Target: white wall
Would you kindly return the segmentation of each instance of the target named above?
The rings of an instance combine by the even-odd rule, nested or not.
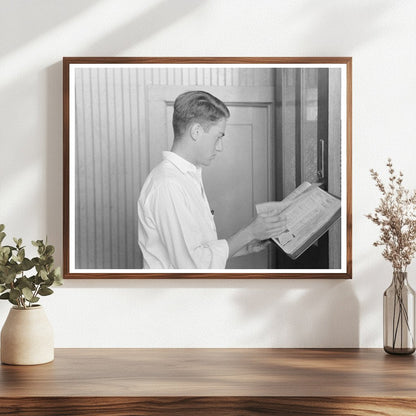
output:
[[[352,281],[298,280],[211,280],[68,281],[43,303],[55,328],[56,347],[382,347],[382,292],[390,283],[391,269],[371,243],[376,239],[377,229],[363,216],[374,208],[378,196],[367,172],[370,166],[382,171],[388,155],[404,172],[407,186],[416,188],[415,162],[416,144],[414,126],[416,107],[416,2],[409,0],[228,0],[95,1],[77,0],[1,0],[0,29],[0,223],[5,223],[9,234],[25,238],[26,242],[48,235],[49,241],[57,245],[57,263],[62,260],[62,56],[353,56],[353,277]],[[0,326],[6,317],[10,305],[4,301],[0,306]],[[416,269],[414,265],[410,270],[410,281],[416,287]]]

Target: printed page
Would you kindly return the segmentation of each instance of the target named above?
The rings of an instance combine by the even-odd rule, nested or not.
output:
[[[322,231],[334,221],[334,216],[340,212],[341,205],[340,200],[332,196],[321,189],[316,187],[307,192],[292,205],[284,211],[287,219],[287,231],[284,236],[280,236],[275,238],[286,252],[292,254],[315,236],[317,238],[322,235]],[[309,245],[310,246],[315,240],[312,240]],[[282,237],[284,237],[284,241],[280,241]],[[305,250],[309,247],[304,247]]]
[[[278,215],[292,203],[297,198],[310,187],[312,186],[310,183],[305,181],[287,196],[284,200],[280,201],[276,201],[261,203],[256,205],[256,209],[258,214],[272,210],[276,210],[276,215]]]
[[[287,230],[272,239],[289,255],[297,257],[319,238],[340,215],[341,204],[340,200],[329,194],[317,186],[310,185],[303,187],[303,191],[296,193],[294,197],[289,199],[294,193],[291,194],[281,202],[261,204],[260,212],[264,212],[264,205],[268,208],[275,206],[280,208],[276,215],[285,215],[287,222]],[[304,185],[302,184],[297,190]]]

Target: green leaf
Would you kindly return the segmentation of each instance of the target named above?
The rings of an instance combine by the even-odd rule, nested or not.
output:
[[[15,288],[10,290],[10,300],[17,300],[21,295],[21,291],[18,289]]]
[[[19,263],[20,263],[24,260],[25,256],[25,251],[22,247],[21,249],[19,249],[17,256]]]
[[[47,281],[43,281],[41,282],[42,286],[49,287],[53,285],[54,285],[55,281],[53,277],[49,277]]]
[[[57,267],[49,273],[49,280],[54,286],[58,286],[63,285],[63,279],[61,273],[61,268],[59,267]]]
[[[30,259],[31,262],[36,269],[37,272],[38,270],[38,268],[40,259],[37,257]]]
[[[0,285],[0,286],[0,293],[2,293],[6,290],[8,289],[4,286],[2,285]]]
[[[47,255],[43,256],[43,264],[46,265],[50,266],[53,265],[54,259],[52,256],[45,256]]]
[[[30,300],[34,297],[33,294],[32,290],[27,287],[24,287],[22,290],[22,292],[25,298],[30,302],[32,301]]]
[[[6,236],[7,235],[3,232],[0,232],[0,245],[2,241],[3,241]]]
[[[9,252],[8,252],[4,250],[0,250],[0,266],[4,266],[8,263],[9,257]]]
[[[48,287],[43,286],[39,289],[38,294],[42,296],[46,296],[50,295],[54,293],[53,290]]]
[[[0,299],[1,299],[7,300],[14,305],[18,305],[17,301],[15,300],[10,299],[10,292],[5,292],[7,293],[4,293],[0,295]]]
[[[16,274],[15,272],[11,271],[2,278],[3,282],[1,283],[7,284],[11,284],[15,280]]]
[[[4,265],[8,262],[9,256],[9,252],[5,251],[6,250],[1,250],[0,253],[0,265]]]
[[[29,259],[28,258],[24,258],[21,263],[21,267],[23,271],[27,271],[32,269],[34,266],[33,262]]]
[[[39,275],[35,275],[37,276],[34,276],[34,283],[37,285],[44,283],[44,282]]]
[[[32,245],[39,247],[39,246],[43,245],[43,241],[41,240],[35,240],[37,241],[32,241]]]
[[[31,291],[35,290],[36,287],[33,282],[32,282],[25,276],[19,277],[17,287],[22,290],[25,288],[29,288]]]
[[[55,250],[54,246],[50,245],[48,245],[47,247],[46,245],[45,254],[46,256],[50,256],[54,254]]]
[[[44,281],[48,280],[48,276],[47,272],[43,269],[44,270],[40,270],[39,274],[42,280]]]
[[[7,255],[9,255],[11,251],[10,247],[6,246],[4,246],[0,248],[0,253]]]
[[[5,227],[5,225],[4,224],[0,224],[0,232],[4,231]]]
[[[17,247],[17,248],[21,248],[20,247],[22,243],[22,239],[20,237],[19,239],[14,237],[13,238],[13,239]]]
[[[13,304],[14,305],[19,306],[18,301],[10,298],[9,299],[8,298],[9,302]]]
[[[50,276],[52,276],[55,281],[62,281],[62,278],[61,269],[58,265],[58,267],[54,268],[50,274]]]

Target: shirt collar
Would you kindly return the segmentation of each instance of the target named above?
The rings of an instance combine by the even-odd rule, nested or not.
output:
[[[163,157],[166,161],[167,160],[177,167],[181,172],[186,173],[190,172],[191,173],[195,173],[200,174],[201,172],[201,168],[196,166],[190,162],[173,152],[167,151],[163,151]]]

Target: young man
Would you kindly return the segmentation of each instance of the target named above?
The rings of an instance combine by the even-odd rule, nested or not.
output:
[[[144,268],[155,269],[224,269],[228,258],[234,255],[242,255],[262,250],[266,244],[262,242],[286,229],[285,221],[270,213],[258,215],[251,223],[229,238],[219,240],[214,221],[202,182],[201,167],[208,166],[222,148],[222,139],[225,134],[226,122],[230,114],[225,104],[213,95],[203,91],[190,91],[179,95],[175,101],[173,117],[174,140],[171,152],[163,152],[164,160],[151,171],[144,184],[138,202],[139,234],[139,245],[142,251]]]

